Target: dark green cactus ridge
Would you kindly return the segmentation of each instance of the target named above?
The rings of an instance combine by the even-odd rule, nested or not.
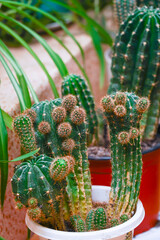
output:
[[[140,98],[135,95],[131,93],[123,92],[117,92],[116,95],[107,96],[102,99],[101,104],[107,118],[109,124],[111,144],[112,168],[112,179],[110,197],[109,204],[107,212],[109,221],[111,226],[119,224],[115,219],[121,219],[121,222],[126,216],[131,217],[132,210],[134,211],[136,204],[138,200],[140,183],[142,171],[142,165],[140,141],[140,121],[142,117],[142,113],[147,110],[149,105],[149,101],[145,98]],[[125,114],[121,115],[114,110],[118,107],[116,106],[123,106]]]
[[[152,7],[147,8],[146,6],[142,8],[138,8],[128,17],[126,21],[121,24],[120,29],[115,41],[115,45],[113,49],[112,70],[113,77],[112,77],[110,86],[108,92],[110,94],[114,94],[117,90],[124,91],[133,92],[139,96],[143,97],[147,97],[151,100],[151,104],[149,110],[145,114],[142,123],[142,129],[144,133],[143,139],[153,139],[156,133],[158,125],[159,108],[160,78],[160,62],[159,44],[160,34],[159,30],[160,18],[160,10]]]
[[[73,74],[71,74],[65,78],[62,84],[62,95],[63,97],[69,94],[76,96],[77,102],[77,104],[85,109],[87,117],[87,128],[88,130],[87,141],[89,145],[93,140],[95,138],[97,141],[98,137],[98,121],[95,109],[95,105],[94,100],[88,87],[87,84],[84,79],[80,76]]]
[[[125,21],[126,20],[130,12],[132,12],[136,7],[136,0],[114,0],[114,10],[116,18],[116,20],[119,26],[123,21]]]
[[[145,6],[143,5],[149,6],[153,6],[155,8],[159,8],[160,6],[160,1],[158,0],[136,0],[137,2],[137,6]]]

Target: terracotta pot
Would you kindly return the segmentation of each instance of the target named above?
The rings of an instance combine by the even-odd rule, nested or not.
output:
[[[145,216],[144,220],[135,230],[135,235],[143,232],[148,230],[154,226],[156,224],[158,217],[160,202],[160,183],[159,179],[160,171],[160,143],[158,146],[149,150],[150,151],[143,152],[142,161],[143,159],[143,169],[141,186],[140,191],[140,195],[139,197],[143,204],[145,209]],[[96,158],[94,158],[94,159],[89,156],[91,174],[92,182],[93,185],[101,185],[110,186],[111,182],[111,172],[112,174],[110,157]]]
[[[32,220],[26,214],[26,224],[31,231],[35,233],[39,236],[42,237],[41,240],[49,239],[52,240],[69,240],[73,239],[80,240],[105,240],[109,239],[114,240],[125,240],[126,238],[127,233],[129,232],[133,233],[134,229],[142,222],[145,214],[143,206],[140,200],[139,199],[137,206],[136,211],[133,217],[124,223],[118,226],[103,230],[98,231],[86,232],[71,232],[59,231],[41,226],[41,225],[36,223]],[[93,186],[92,189],[92,198],[93,202],[108,202],[109,198],[109,195],[110,187],[100,186]]]

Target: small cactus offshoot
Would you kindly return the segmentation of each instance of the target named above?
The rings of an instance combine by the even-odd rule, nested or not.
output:
[[[106,96],[101,100],[101,105],[103,109],[105,115],[109,124],[111,144],[112,170],[112,179],[110,196],[109,203],[107,210],[107,215],[109,222],[110,226],[115,226],[128,220],[132,215],[132,213],[135,209],[138,199],[141,179],[142,171],[142,161],[140,141],[140,121],[142,117],[142,114],[146,111],[149,106],[149,100],[146,98],[140,98],[133,93],[123,92],[118,92],[112,95]]]

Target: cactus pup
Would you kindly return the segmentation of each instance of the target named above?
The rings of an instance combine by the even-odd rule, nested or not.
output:
[[[151,103],[150,107],[143,117],[142,125],[143,139],[154,139],[157,132],[159,115],[160,115],[159,109],[160,103],[160,58],[159,45],[160,37],[159,33],[160,19],[160,10],[152,7],[144,7],[137,9],[128,17],[126,21],[122,23],[118,34],[115,41],[115,45],[113,50],[112,69],[113,76],[111,82],[108,92],[110,94],[114,93],[118,90],[133,92],[139,96],[143,97],[147,97],[150,99]]]
[[[127,220],[131,217],[135,210],[138,199],[141,179],[142,171],[142,160],[140,140],[140,121],[144,112],[148,109],[149,105],[149,100],[146,98],[140,98],[135,95],[136,94],[124,92],[117,92],[116,94],[110,95],[105,96],[101,101],[101,105],[108,123],[109,123],[111,146],[112,168],[112,179],[110,195],[109,203],[107,211],[107,215],[111,226],[113,226],[123,222]]]

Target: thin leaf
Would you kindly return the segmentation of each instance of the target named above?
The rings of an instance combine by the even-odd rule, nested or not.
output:
[[[8,3],[13,5],[26,7],[26,8],[36,12],[41,13],[41,14],[49,19],[50,19],[54,22],[58,23],[59,25],[70,38],[71,36],[71,38],[76,44],[80,50],[80,51],[84,62],[84,52],[81,46],[74,36],[60,20],[54,16],[34,6],[30,5],[26,3],[10,1],[4,0],[0,0],[0,2],[1,4],[2,2],[5,7],[7,3]]]
[[[0,240],[7,240],[5,239],[4,238],[0,236]]]
[[[107,31],[99,24],[93,19],[87,15],[86,11],[78,8],[79,9],[73,8],[75,7],[70,6],[67,4],[57,0],[50,0],[53,2],[59,4],[59,5],[64,7],[75,13],[80,16],[86,20],[88,24],[92,25],[97,31],[101,37],[103,37],[104,40],[106,44],[109,44],[107,45],[112,46],[113,42],[112,38],[111,37]],[[0,0],[1,3],[2,0]]]
[[[29,153],[22,155],[21,156],[9,161],[6,160],[8,159],[2,160],[0,160],[0,161],[5,163],[8,162],[14,162],[21,161],[32,156],[37,153],[40,149],[40,148],[37,149]]]
[[[4,44],[2,40],[0,40],[0,47],[1,45],[0,52],[1,50],[4,56],[5,56],[12,66],[15,72],[16,72],[17,77],[17,79],[18,77],[20,82],[22,78],[22,81],[25,81],[29,88],[32,96],[35,103],[38,103],[39,101],[37,96],[31,84],[26,75],[23,71],[21,67],[12,54],[5,44]],[[29,108],[31,107],[31,104],[29,104],[25,105]],[[24,91],[25,93],[25,88]]]
[[[8,162],[3,163],[1,160],[8,160],[8,135],[4,120],[2,115],[1,108],[0,109],[0,160],[0,171],[1,175],[0,180],[0,187],[1,207],[3,208],[4,201],[5,197],[6,187],[7,187],[8,171]]]
[[[22,90],[22,96],[23,94],[25,104],[27,108],[30,108],[32,104],[31,105],[31,100],[27,86],[27,85],[24,78],[23,77],[23,76],[14,62],[9,56],[4,49],[0,46],[0,50],[1,52],[9,61],[14,68],[16,75],[17,78],[19,82],[21,90]]]
[[[42,69],[46,75],[48,79],[52,90],[56,99],[57,97],[58,99],[59,95],[57,89],[54,82],[52,78],[48,72],[45,66],[34,51],[32,49],[21,37],[10,28],[6,25],[1,22],[0,23],[0,27],[7,31],[10,34],[21,43],[21,45],[25,47],[28,51],[35,59]]]
[[[82,66],[76,58],[71,52],[64,44],[62,40],[55,34],[45,26],[38,20],[37,20],[26,12],[24,11],[22,11],[13,6],[9,5],[10,4],[5,4],[5,6],[6,6],[13,9],[17,10],[17,12],[18,12],[24,16],[28,18],[34,23],[37,25],[47,33],[55,39],[56,39],[56,40],[70,55],[77,65],[81,71],[87,82],[90,88],[91,89],[92,89],[90,81],[87,75],[87,74]]]
[[[88,31],[92,37],[93,44],[97,53],[98,59],[99,57],[100,65],[100,88],[102,88],[104,84],[105,74],[105,61],[103,51],[101,45],[101,41],[99,35],[97,35],[97,33],[94,28],[94,27],[89,26],[87,27]]]
[[[23,111],[27,108],[26,107],[22,93],[21,89],[14,76],[7,63],[1,54],[0,55],[0,60],[5,69],[12,84],[14,88],[16,93],[19,100],[20,105],[21,109],[21,111]]]
[[[18,21],[11,17],[5,16],[4,14],[0,13],[0,16],[16,24],[24,29],[32,35],[44,48],[48,53],[53,61],[57,67],[61,76],[64,77],[67,75],[68,75],[68,71],[63,61],[59,55],[55,52],[52,49],[44,39],[34,31],[22,23]]]
[[[5,122],[5,124],[9,129],[13,130],[12,121],[13,123],[13,118],[7,113],[1,109],[2,114],[4,122]]]

